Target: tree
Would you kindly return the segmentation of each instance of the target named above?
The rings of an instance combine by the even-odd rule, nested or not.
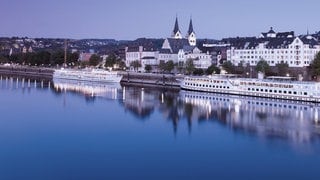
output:
[[[97,66],[99,63],[101,59],[100,56],[99,56],[95,54],[94,54],[90,57],[89,61],[89,65],[93,66]]]
[[[107,59],[106,57],[105,67],[113,67],[116,63],[117,62],[117,58],[115,54],[114,53],[110,53],[112,54],[108,55]]]
[[[151,65],[146,65],[145,67],[145,71],[149,73],[150,73],[152,69]]]
[[[136,61],[132,61],[130,64],[130,66],[134,68],[135,71],[137,71],[140,66],[141,68],[141,62],[140,64],[139,60],[134,60]]]
[[[222,66],[224,70],[231,74],[233,74],[235,72],[235,68],[231,61],[227,61],[223,63]]]
[[[204,74],[204,70],[199,68],[196,68],[193,72],[194,75],[203,75]]]
[[[208,67],[206,71],[207,76],[208,75],[213,74],[220,74],[220,72],[221,70],[217,67],[214,65],[212,65]]]
[[[316,56],[315,58],[310,65],[311,75],[312,73],[312,75],[317,77],[317,79],[319,79],[320,73],[320,51]]]
[[[164,72],[166,69],[166,63],[164,61],[160,61],[159,66],[158,64],[158,69],[162,72]]]
[[[3,55],[0,55],[0,63],[4,63],[9,62],[9,58]]]
[[[174,64],[172,60],[170,60],[166,62],[165,65],[165,71],[169,72],[170,73],[174,68]]]
[[[126,66],[125,62],[121,60],[117,62],[117,64],[119,68],[119,69],[123,70]]]
[[[50,63],[56,65],[54,64],[58,64],[60,65],[64,63],[64,51],[61,49],[60,49],[56,51],[51,53],[50,62]]]
[[[268,63],[263,59],[262,59],[257,63],[256,67],[256,71],[258,72],[267,73],[270,71],[270,67]]]
[[[278,75],[282,76],[286,76],[289,72],[289,67],[287,63],[285,63],[281,62],[281,63],[276,64],[277,72]]]
[[[187,75],[188,74],[192,74],[195,69],[195,67],[193,63],[193,60],[192,59],[188,59],[186,62],[185,66],[186,70]]]
[[[76,64],[79,60],[79,53],[78,52],[74,52],[72,53],[68,53],[67,58],[67,64],[71,63],[72,64]]]

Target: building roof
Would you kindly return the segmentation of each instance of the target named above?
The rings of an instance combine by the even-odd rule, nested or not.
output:
[[[269,29],[268,34],[275,34],[275,30],[274,32],[273,27],[270,27],[270,31]]]
[[[160,49],[159,53],[162,54],[171,54],[171,50],[169,49]]]
[[[181,39],[168,38],[168,42],[169,42],[171,48],[171,52],[175,54],[177,54],[181,48],[182,50],[184,46],[189,46],[189,42],[188,39],[183,38]]]
[[[268,38],[263,41],[260,42],[264,42],[266,47],[268,48],[275,49],[288,47],[290,43],[291,44],[293,42],[294,38]]]
[[[255,37],[239,37],[235,38],[228,38],[222,39],[223,42],[227,44],[230,44],[231,46],[236,48],[237,49],[251,49],[256,47],[259,43],[258,39]]]
[[[303,35],[299,37],[304,44],[309,44],[309,46],[314,47],[315,45],[319,45],[319,43],[316,38],[310,35]]]

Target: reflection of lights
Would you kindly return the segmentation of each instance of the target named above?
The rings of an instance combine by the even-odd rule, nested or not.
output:
[[[161,103],[164,103],[164,94],[162,92],[161,97]]]
[[[95,84],[79,81],[68,80],[62,81],[54,80],[54,87],[56,90],[69,91],[73,91],[82,93],[86,95],[95,96],[107,96],[113,99],[116,99],[117,97],[117,91],[120,87],[120,85],[118,84]]]
[[[195,110],[193,114],[194,118],[206,116],[209,120],[211,118],[210,113],[214,116],[216,120],[225,122],[232,127],[249,132],[254,132],[262,136],[284,138],[296,143],[305,143],[314,140],[315,136],[319,136],[320,134],[317,130],[317,126],[319,122],[319,110],[320,106],[309,103],[285,100],[271,100],[260,98],[244,97],[215,94],[208,94],[197,92],[186,92],[182,92],[184,102],[192,104]]]
[[[125,93],[126,95],[126,87],[124,85],[123,90],[123,100],[127,99],[126,98]]]
[[[319,119],[318,118],[318,109],[315,109],[314,115],[314,119],[315,123],[318,123]]]
[[[143,103],[144,99],[144,88],[141,88],[141,100]]]

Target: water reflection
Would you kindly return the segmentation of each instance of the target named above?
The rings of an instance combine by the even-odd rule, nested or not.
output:
[[[41,88],[39,89],[49,88],[50,90],[52,82],[51,81],[46,79],[32,78],[17,77],[7,76],[0,76],[0,87],[3,89],[12,89],[10,90],[16,89],[20,89],[25,90],[26,88],[30,90],[32,88]]]
[[[121,88],[120,83],[100,83],[84,81],[69,80],[61,79],[54,79],[53,81],[54,85],[54,89],[58,92],[65,91],[73,92],[82,94],[86,97],[92,97],[93,100],[94,98],[95,97],[103,97],[109,99],[118,99],[118,92]]]
[[[320,132],[319,119],[320,106],[312,103],[301,102],[282,100],[275,100],[259,98],[226,95],[222,95],[181,91],[180,93],[180,97],[185,104],[189,104],[193,106],[194,118],[200,121],[217,121],[228,126],[234,130],[239,130],[250,133],[254,133],[260,136],[271,138],[277,138],[286,139],[295,142],[307,142],[320,139],[319,132]]]
[[[252,134],[270,139],[275,138],[297,143],[309,143],[320,139],[320,132],[319,119],[320,105],[304,102],[294,102],[286,100],[275,100],[259,98],[224,95],[203,93],[186,91],[171,90],[158,88],[152,88],[125,86],[121,87],[120,84],[105,84],[60,80],[52,82],[43,80],[19,78],[7,77],[1,77],[0,86],[3,89],[21,89],[30,91],[31,88],[44,89],[49,89],[54,93],[58,95],[69,93],[80,95],[85,97],[87,102],[95,103],[96,97],[102,97],[102,99],[111,99],[118,103],[129,113],[137,119],[145,121],[152,121],[154,114],[159,113],[163,119],[170,121],[172,125],[173,131],[176,134],[179,129],[184,128],[181,124],[186,122],[189,133],[192,133],[192,128],[196,128],[196,125],[205,122],[219,123],[235,132],[241,132],[247,134]]]

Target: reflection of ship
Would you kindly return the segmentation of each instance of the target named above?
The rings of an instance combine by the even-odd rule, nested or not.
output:
[[[180,96],[181,100],[186,104],[191,104],[193,107],[193,117],[199,120],[217,120],[229,126],[235,130],[243,130],[247,132],[254,132],[261,136],[286,138],[297,142],[303,142],[312,140],[312,139],[320,137],[320,132],[319,119],[320,107],[311,103],[303,102],[298,103],[293,101],[283,100],[268,99],[249,97],[215,94],[197,92],[181,91]]]
[[[120,83],[101,83],[85,81],[68,80],[64,79],[53,79],[54,87],[55,89],[59,90],[63,90],[76,92],[91,96],[100,96],[112,99],[118,99],[118,92],[121,88],[121,87]]]
[[[116,82],[118,83],[121,81],[122,77],[122,75],[120,75],[116,72],[101,70],[96,69],[90,70],[83,70],[63,69],[58,69],[60,70],[55,70],[53,76],[54,79],[65,79],[72,80],[96,82],[107,83],[112,83]]]

